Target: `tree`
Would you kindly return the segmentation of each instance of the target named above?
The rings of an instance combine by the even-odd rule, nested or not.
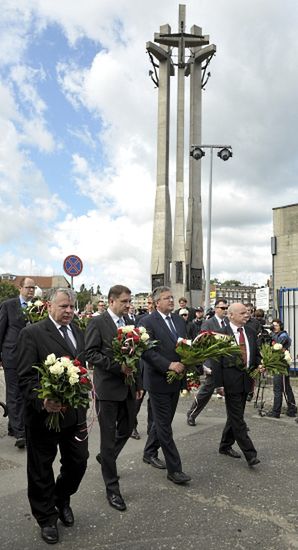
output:
[[[19,290],[12,284],[6,281],[2,281],[1,283],[0,281],[0,303],[7,299],[15,297],[19,295]]]
[[[223,287],[236,286],[242,286],[243,284],[243,283],[237,280],[227,280],[223,282],[221,286]]]
[[[219,285],[223,284],[216,278],[212,278],[214,279],[210,279],[210,284],[213,285]]]
[[[83,311],[86,305],[86,304],[90,302],[91,293],[91,289],[86,289],[84,285],[81,285],[80,290],[81,291],[77,293],[77,297],[78,307],[79,311]]]

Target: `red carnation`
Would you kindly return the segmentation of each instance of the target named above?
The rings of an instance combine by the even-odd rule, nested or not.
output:
[[[81,374],[86,374],[88,372],[86,368],[84,367],[80,367],[80,370]],[[76,366],[78,366],[77,364]]]
[[[76,358],[73,362],[73,365],[79,367],[81,367],[82,366],[80,361],[77,359]]]
[[[84,377],[83,376],[80,380],[80,383],[83,384],[88,384],[89,382],[88,378]]]

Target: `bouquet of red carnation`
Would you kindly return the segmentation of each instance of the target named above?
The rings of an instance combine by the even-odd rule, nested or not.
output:
[[[46,419],[46,424],[48,428],[58,432],[61,431],[60,424],[60,418],[68,407],[78,408],[79,406],[88,408],[91,397],[90,394],[93,386],[87,370],[77,359],[73,360],[67,357],[56,358],[55,354],[49,354],[41,366],[32,367],[38,370],[40,387],[36,389],[39,398],[43,400],[47,398],[59,401],[63,405],[63,409],[59,412],[49,413]]]
[[[190,340],[179,338],[177,342],[176,351],[180,358],[181,363],[186,367],[187,373],[192,373],[192,376],[196,376],[197,372],[196,367],[200,366],[208,359],[217,359],[222,356],[241,355],[241,350],[233,337],[225,334],[213,332],[202,332],[192,341]],[[167,376],[167,381],[170,383],[178,379],[179,381],[183,378],[185,373],[178,374],[173,371],[168,371]]]
[[[133,372],[125,376],[125,383],[131,385],[135,382],[139,361],[143,352],[148,349],[156,345],[156,342],[150,340],[149,335],[144,327],[136,327],[133,325],[127,325],[122,327],[118,328],[118,334],[112,341],[112,346],[115,361],[121,364],[125,364]]]

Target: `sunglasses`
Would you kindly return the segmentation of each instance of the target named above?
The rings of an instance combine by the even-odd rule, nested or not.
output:
[[[217,308],[223,310],[227,310],[228,308],[229,307],[217,306],[216,305]]]

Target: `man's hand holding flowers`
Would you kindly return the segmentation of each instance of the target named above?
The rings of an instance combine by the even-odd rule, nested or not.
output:
[[[180,375],[184,373],[185,369],[185,367],[182,363],[178,362],[171,362],[169,366],[169,370],[172,371],[176,372],[175,373]]]

